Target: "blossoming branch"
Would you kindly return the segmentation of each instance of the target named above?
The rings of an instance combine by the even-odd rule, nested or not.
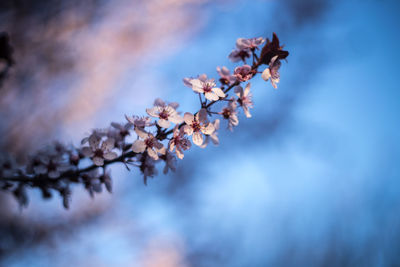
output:
[[[174,102],[169,103],[157,98],[153,106],[146,109],[147,116],[125,116],[127,121],[122,124],[113,122],[109,128],[93,130],[91,134],[83,139],[80,147],[70,147],[57,143],[39,151],[31,157],[27,165],[23,166],[18,166],[13,159],[4,157],[0,162],[0,188],[13,194],[21,206],[26,206],[28,202],[26,188],[36,188],[40,189],[44,198],[51,198],[55,192],[61,195],[65,209],[69,207],[71,191],[70,184],[82,184],[92,197],[103,190],[112,191],[112,183],[111,176],[108,166],[115,163],[123,163],[127,169],[137,167],[142,174],[146,185],[148,177],[154,177],[157,173],[156,164],[161,162],[165,164],[163,172],[167,173],[169,169],[175,170],[177,159],[183,159],[186,152],[194,145],[204,148],[211,142],[215,144],[219,144],[218,132],[221,121],[226,121],[227,128],[232,131],[239,123],[238,113],[241,109],[247,119],[251,117],[250,110],[253,106],[250,80],[260,73],[263,80],[271,82],[272,86],[276,89],[280,78],[279,71],[281,60],[286,58],[289,54],[280,44],[277,36],[274,32],[272,41],[260,37],[248,39],[240,38],[236,40],[236,47],[229,55],[230,60],[241,64],[234,69],[232,73],[225,67],[216,67],[220,79],[209,78],[204,74],[195,77],[183,79],[184,85],[192,89],[199,99],[200,107],[195,113],[179,112],[179,104]],[[226,106],[219,110],[212,109],[217,102],[225,102]],[[263,65],[267,65],[261,72],[259,68]],[[217,117],[212,122],[211,117]]]

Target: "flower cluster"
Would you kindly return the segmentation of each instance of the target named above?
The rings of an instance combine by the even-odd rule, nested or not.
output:
[[[275,33],[272,42],[263,38],[253,38],[249,39],[239,38],[236,43],[236,48],[228,57],[234,62],[243,62],[231,73],[227,67],[217,67],[219,79],[209,78],[204,74],[200,75],[195,78],[184,78],[183,83],[199,96],[200,108],[195,113],[179,111],[179,103],[173,102],[169,103],[157,98],[152,107],[147,108],[145,116],[125,116],[127,122],[121,123],[113,122],[107,129],[95,129],[82,140],[80,147],[65,146],[57,143],[31,156],[29,162],[24,166],[18,166],[11,158],[4,158],[0,160],[0,188],[13,193],[22,207],[28,203],[26,188],[31,187],[39,188],[42,192],[44,198],[50,198],[55,190],[62,196],[64,208],[68,208],[71,194],[70,184],[81,184],[92,197],[103,190],[103,186],[107,191],[112,192],[112,181],[108,166],[114,163],[123,163],[128,170],[132,167],[137,167],[144,177],[144,183],[147,184],[147,180],[157,174],[156,163],[165,162],[163,173],[175,170],[177,159],[183,159],[186,152],[193,147],[192,144],[205,149],[211,140],[215,145],[219,144],[218,132],[220,127],[221,120],[226,121],[228,130],[232,130],[239,125],[239,114],[241,109],[247,119],[251,117],[250,110],[253,106],[250,80],[260,73],[263,80],[271,82],[275,89],[280,78],[279,71],[281,64],[280,60],[288,56],[288,51],[283,51]],[[225,103],[226,105],[218,109],[216,103]],[[268,65],[264,70],[258,71],[263,64]],[[245,62],[252,57],[252,66]],[[265,42],[259,56],[257,52]]]

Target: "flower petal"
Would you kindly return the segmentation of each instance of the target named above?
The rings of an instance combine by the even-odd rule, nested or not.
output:
[[[91,148],[89,147],[83,147],[81,150],[82,154],[86,157],[92,157],[94,154]]]
[[[185,125],[183,126],[184,128],[184,133],[189,136],[193,134],[193,128],[189,125]]]
[[[146,109],[147,114],[152,117],[157,117],[158,119],[159,115],[159,108],[157,107],[154,107]]]
[[[108,152],[104,154],[103,157],[107,160],[112,160],[116,158],[117,158],[118,154],[117,156],[117,153],[113,152]]]
[[[215,130],[214,125],[212,123],[208,123],[207,125],[201,128],[201,130],[204,134],[208,135],[212,134]]]
[[[211,92],[206,92],[205,94],[205,98],[211,101],[217,101],[219,98],[215,93]]]
[[[268,81],[271,76],[270,69],[268,68],[266,68],[262,73],[261,77],[266,81]]]
[[[155,160],[158,160],[158,155],[156,151],[150,148],[147,148],[147,152],[149,156]]]
[[[184,115],[184,120],[187,125],[191,125],[194,120],[194,115],[188,112],[187,111]]]
[[[222,98],[225,97],[225,93],[222,91],[223,90],[217,87],[214,87],[213,89],[212,87],[212,91],[218,96]]]
[[[164,128],[168,128],[170,127],[170,123],[169,121],[164,119],[161,119],[157,121],[157,123],[160,127]]]
[[[144,151],[146,148],[145,142],[142,140],[137,140],[133,143],[132,148],[132,150],[136,153],[140,153],[144,152]]]
[[[237,96],[237,97],[241,98],[243,94],[243,88],[240,86],[236,86],[234,90],[234,91]]]
[[[196,146],[201,146],[203,142],[203,136],[200,132],[197,132],[193,133],[192,139],[194,144],[198,145]]]
[[[170,117],[169,116],[169,121],[173,122],[171,123],[179,124],[183,122],[184,121],[183,117],[177,114],[174,115]]]
[[[93,159],[93,163],[97,166],[103,166],[104,164],[104,159],[100,157],[94,157]]]

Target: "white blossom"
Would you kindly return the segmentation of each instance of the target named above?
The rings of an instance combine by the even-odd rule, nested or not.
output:
[[[224,119],[228,120],[228,126],[229,130],[233,131],[233,127],[238,125],[239,123],[238,117],[237,114],[237,109],[236,111],[237,106],[236,102],[233,97],[232,97],[231,101],[229,101],[227,106],[223,108],[221,112],[219,112],[223,117]]]
[[[217,71],[221,78],[219,79],[222,84],[229,85],[234,84],[232,83],[236,82],[236,76],[231,74],[230,73],[229,69],[224,66],[222,68],[218,67],[217,66]]]
[[[160,154],[164,155],[166,152],[166,150],[162,143],[159,142],[152,134],[138,128],[134,130],[141,139],[139,139],[134,142],[132,146],[132,150],[136,153],[143,153],[145,150],[149,156],[155,160],[158,160],[159,156],[157,155]]]
[[[191,146],[191,144],[189,140],[185,136],[184,127],[179,128],[178,124],[174,129],[173,133],[173,137],[171,139],[169,143],[169,149],[172,153],[175,149],[176,154],[179,159],[183,159],[184,157],[183,151],[188,150]]]
[[[214,79],[206,79],[206,75],[204,78],[204,76],[200,79],[192,79],[190,80],[191,88],[192,88],[194,92],[200,93],[205,95],[205,98],[211,101],[216,101],[220,98],[224,98],[225,97],[225,93],[223,92],[221,88],[216,87],[216,83],[215,83]]]
[[[125,115],[125,117],[128,121],[129,122],[136,127],[143,129],[146,127],[149,127],[154,125],[150,117],[145,116],[141,117],[135,115],[131,117]]]
[[[274,56],[271,60],[269,64],[269,67],[264,70],[262,74],[262,78],[266,81],[267,81],[270,79],[272,85],[276,90],[277,88],[277,82],[278,84],[280,80],[280,76],[279,69],[281,65],[281,63],[278,59],[278,56]]]
[[[206,137],[203,143],[200,147],[202,148],[206,148],[211,138],[212,143],[215,145],[219,145],[218,130],[220,126],[220,121],[221,120],[217,119],[212,123],[213,125],[215,130],[210,134],[208,135],[206,135]]]
[[[115,140],[112,138],[107,138],[106,140],[102,141],[103,140],[96,137],[97,136],[92,135],[91,137],[90,135],[88,142],[89,142],[89,146],[83,147],[82,150],[82,154],[87,157],[90,157],[95,165],[98,166],[103,166],[104,164],[104,160],[112,160],[118,157],[116,153],[111,151],[115,146]]]
[[[162,100],[158,98],[159,99],[156,99],[154,103],[154,107],[149,109],[146,109],[146,111],[149,116],[159,118],[157,122],[158,125],[163,128],[169,128],[170,126],[170,122],[177,124],[179,124],[183,122],[183,118],[180,116],[176,110],[180,104],[176,103],[171,103],[167,104]]]
[[[249,111],[249,109],[253,107],[252,96],[252,95],[250,92],[250,83],[248,83],[243,91],[243,88],[240,86],[236,86],[235,88],[235,92],[238,98],[237,101],[243,109],[244,112],[246,117],[250,119],[251,115]]]
[[[208,122],[207,119],[207,112],[205,109],[201,109],[195,116],[192,114],[188,112],[184,114],[184,120],[186,124],[185,126],[184,124],[184,131],[187,135],[191,136],[192,134],[192,139],[193,143],[199,146],[201,146],[203,142],[204,139],[203,134],[212,134],[215,130],[214,126],[213,124]]]

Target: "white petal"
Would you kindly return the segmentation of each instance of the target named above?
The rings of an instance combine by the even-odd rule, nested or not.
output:
[[[184,120],[187,125],[191,125],[194,120],[194,115],[188,112],[187,111],[184,115]]]
[[[113,152],[107,152],[109,153],[105,153],[103,157],[107,160],[113,160],[113,159],[117,158],[118,154],[117,156],[117,153]]]
[[[144,139],[148,137],[148,133],[141,129],[136,127],[135,130],[135,131],[140,138]]]
[[[215,130],[214,125],[212,123],[208,123],[205,127],[202,127],[201,131],[205,134],[209,135],[213,133]]]
[[[193,134],[193,128],[189,125],[185,125],[183,126],[184,128],[184,133],[189,136]]]
[[[99,157],[94,157],[93,159],[93,163],[97,166],[103,166],[104,164],[104,159]]]
[[[250,113],[248,108],[245,106],[243,106],[243,110],[245,114],[245,115],[247,118],[251,118],[252,117]]]
[[[170,122],[164,119],[161,119],[157,121],[157,123],[160,127],[165,128],[169,128],[170,126]]]
[[[193,133],[192,139],[194,144],[198,145],[196,146],[201,146],[203,142],[203,136],[200,132],[197,132]]]
[[[191,82],[193,91],[200,93],[203,93],[204,92],[203,87],[203,82],[198,79],[195,79],[191,80]]]
[[[158,160],[158,155],[156,151],[150,148],[148,148],[147,151],[148,155],[155,160]]]
[[[158,153],[162,154],[163,155],[167,154],[166,153],[166,149],[163,145],[160,149],[157,149]]]
[[[269,68],[266,68],[262,73],[261,77],[266,81],[268,81],[268,80],[271,76]]]
[[[137,140],[133,143],[132,148],[132,150],[136,153],[140,153],[144,152],[144,151],[146,148],[145,142],[142,140]]]
[[[184,121],[183,117],[177,114],[174,115],[170,117],[169,118],[169,119],[172,123],[179,124],[183,122]]]
[[[220,120],[218,119],[216,119],[213,124],[214,124],[215,131],[216,130],[218,130],[220,126]]]
[[[158,107],[152,107],[154,108],[150,108],[146,109],[146,111],[149,116],[156,117],[158,118],[159,116],[158,110],[159,111]]]
[[[245,88],[244,91],[243,95],[246,96],[249,94],[250,90],[250,83],[248,83]]]
[[[218,96],[222,98],[225,97],[225,93],[219,88],[218,87],[214,87],[213,89],[212,87],[212,91]]]
[[[219,139],[216,132],[214,134],[210,135],[210,137],[214,145],[219,145]]]
[[[179,159],[183,159],[184,157],[184,156],[183,152],[178,149],[176,149],[176,154]]]
[[[215,93],[211,92],[206,92],[205,94],[205,98],[211,101],[217,101],[219,98]]]

